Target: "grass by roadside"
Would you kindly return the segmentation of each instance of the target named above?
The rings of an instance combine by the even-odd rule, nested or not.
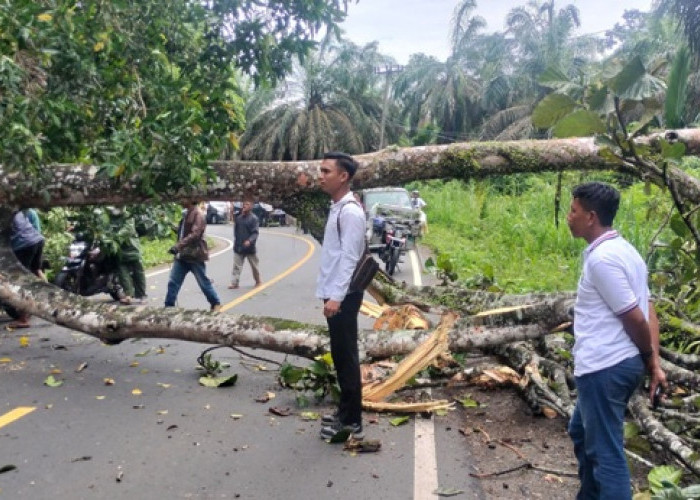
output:
[[[142,256],[144,268],[149,269],[164,264],[168,264],[172,263],[173,257],[168,251],[175,243],[175,238],[157,239],[153,239],[141,238],[140,242],[141,244]],[[220,240],[216,238],[207,237],[207,242],[211,252],[220,245]]]
[[[555,226],[554,213],[556,174],[526,175],[484,181],[464,183],[457,181],[427,183],[420,186],[421,197],[427,202],[426,211],[429,223],[429,231],[422,242],[434,252],[449,254],[460,278],[469,282],[483,282],[485,278],[508,292],[517,293],[532,291],[558,291],[575,289],[580,270],[580,258],[586,242],[571,237],[566,221],[572,187],[586,180],[611,180],[604,174],[582,176],[577,173],[566,173],[563,178],[561,206],[559,212],[559,226]],[[622,201],[614,226],[645,256],[652,238],[662,220],[663,211],[669,208],[667,197],[654,187],[648,189],[640,182],[622,191]]]

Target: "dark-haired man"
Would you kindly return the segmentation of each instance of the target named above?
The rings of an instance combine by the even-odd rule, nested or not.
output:
[[[259,270],[259,261],[256,252],[256,244],[259,234],[259,221],[256,215],[252,213],[253,204],[253,200],[249,198],[243,201],[241,212],[234,219],[234,245],[233,249],[234,255],[231,283],[228,288],[233,289],[239,288],[239,283],[242,267],[246,259],[250,264],[255,282],[255,287],[259,287],[262,283]]]
[[[324,303],[323,313],[327,320],[331,342],[331,352],[341,392],[337,412],[322,418],[321,438],[330,439],[340,432],[349,433],[359,440],[363,437],[361,412],[362,388],[357,340],[358,326],[358,315],[363,296],[363,290],[348,290],[352,275],[364,250],[365,214],[350,190],[350,183],[358,167],[357,162],[346,153],[326,153],[321,164],[320,175],[320,187],[331,197],[332,203],[325,229],[321,257],[321,264],[316,294]]]
[[[221,310],[220,300],[212,285],[211,281],[206,275],[206,261],[209,257],[207,249],[200,258],[186,259],[180,254],[186,246],[196,244],[206,248],[203,240],[206,227],[205,218],[196,201],[187,200],[182,203],[184,212],[178,228],[178,241],[169,250],[175,257],[170,273],[165,301],[165,307],[174,307],[179,291],[188,272],[192,272],[200,288],[210,305],[210,310],[217,313]]]
[[[658,323],[647,285],[647,268],[638,251],[611,227],[619,206],[620,194],[614,187],[598,182],[590,182],[575,187],[567,221],[572,235],[586,240],[589,244],[583,253],[583,266],[578,288],[574,316],[575,345],[573,350],[578,398],[569,428],[579,466],[580,490],[576,499],[609,499],[622,500],[631,498],[630,478],[623,447],[623,428],[625,411],[629,400],[643,378],[645,365],[650,375],[649,391],[651,399],[658,385],[666,386],[665,373],[660,369]]]

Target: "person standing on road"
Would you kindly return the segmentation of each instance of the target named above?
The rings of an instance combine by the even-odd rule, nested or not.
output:
[[[185,210],[178,228],[178,242],[168,250],[175,258],[170,273],[165,303],[165,307],[174,307],[178,294],[187,273],[192,272],[198,284],[211,306],[211,311],[217,312],[221,310],[220,300],[209,279],[206,275],[206,267],[205,262],[209,258],[205,243],[203,240],[206,224],[202,210],[200,210],[196,201],[189,200],[181,203]],[[199,245],[203,248],[202,255],[194,259],[186,259],[181,253],[185,247]]]
[[[614,187],[598,182],[590,182],[575,187],[567,222],[573,236],[585,239],[589,244],[583,253],[583,263],[574,312],[574,374],[579,397],[568,429],[579,465],[580,490],[577,499],[631,499],[630,477],[623,446],[623,426],[626,407],[632,395],[642,381],[645,365],[650,375],[649,389],[652,403],[657,386],[666,387],[666,376],[660,367],[658,322],[647,284],[647,267],[635,248],[612,229],[612,223],[619,206],[620,194]]]
[[[146,278],[142,258],[140,242],[133,217],[126,215],[123,209],[111,206],[108,208],[112,233],[119,244],[118,267],[117,273],[119,282],[123,290],[123,295],[119,300],[121,304],[129,305],[133,302],[142,303],[146,298]]]
[[[41,270],[43,258],[43,249],[45,240],[43,236],[34,226],[24,210],[20,210],[15,213],[12,219],[11,226],[10,244],[13,251],[19,262],[26,268],[42,280],[47,281]],[[26,328],[30,327],[29,321],[30,317],[27,313],[16,311],[17,315],[17,319],[8,325],[11,328]]]
[[[340,432],[350,433],[357,439],[364,438],[361,415],[362,393],[360,366],[357,341],[358,333],[358,315],[363,296],[363,290],[349,290],[351,278],[365,247],[365,214],[350,190],[350,183],[358,168],[357,162],[346,153],[325,153],[320,170],[320,185],[323,191],[330,195],[332,203],[325,229],[322,247],[320,272],[318,277],[316,296],[324,301],[323,313],[327,320],[331,342],[331,353],[336,370],[341,393],[337,411],[331,415],[325,415],[322,420],[321,438],[330,439]]]
[[[239,283],[242,267],[246,259],[250,264],[255,282],[255,288],[262,284],[259,271],[259,261],[256,252],[256,244],[259,234],[259,221],[256,215],[252,213],[253,202],[250,198],[243,201],[241,212],[234,218],[234,238],[232,278],[228,289],[239,289]]]
[[[411,204],[413,208],[420,211],[421,236],[427,234],[427,217],[423,209],[427,204],[420,196],[418,190],[413,190],[411,196]]]

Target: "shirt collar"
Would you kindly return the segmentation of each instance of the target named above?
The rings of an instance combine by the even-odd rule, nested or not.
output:
[[[336,202],[332,203],[332,208],[338,207],[343,205],[346,203],[354,200],[354,196],[352,191],[349,191],[349,192]]]
[[[601,244],[606,241],[616,238],[619,236],[618,232],[615,230],[609,230],[604,233],[597,238],[592,242],[589,245],[584,251],[584,255],[588,255],[594,250]]]

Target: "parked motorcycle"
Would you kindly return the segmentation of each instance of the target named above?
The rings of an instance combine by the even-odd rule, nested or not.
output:
[[[383,234],[384,246],[379,253],[380,258],[385,264],[385,268],[388,275],[393,276],[401,256],[407,250],[407,239],[411,234],[409,226],[394,219],[388,218],[383,223]]]
[[[69,254],[62,269],[55,278],[54,283],[62,289],[83,296],[89,296],[101,293],[108,293],[114,300],[118,300],[124,296],[123,291],[119,283],[117,275],[117,266],[114,260],[103,253],[98,245],[77,238],[69,247]]]

